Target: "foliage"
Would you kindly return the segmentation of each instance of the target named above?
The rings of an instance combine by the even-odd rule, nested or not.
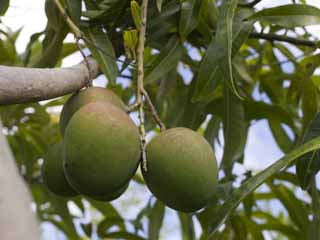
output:
[[[202,239],[264,239],[268,234],[274,239],[318,239],[317,229],[320,229],[319,194],[314,179],[320,168],[318,147],[319,116],[318,112],[320,78],[315,72],[320,63],[320,55],[316,53],[318,44],[303,26],[319,24],[320,10],[302,2],[257,11],[254,5],[242,0],[202,0],[152,0],[149,5],[145,59],[145,86],[163,121],[167,127],[184,126],[202,132],[215,149],[222,141],[224,152],[220,166],[221,176],[215,197],[204,210],[192,215],[177,213],[181,224],[181,239],[195,239],[195,221],[200,222]],[[60,106],[65,102],[66,96],[46,102],[0,107],[0,112],[8,138],[20,170],[31,190],[39,219],[53,224],[70,239],[76,239],[94,236],[110,239],[157,239],[167,212],[161,202],[151,199],[134,219],[129,219],[119,213],[112,203],[104,203],[78,197],[71,199],[60,198],[47,191],[39,174],[43,157],[49,146],[61,140],[57,122]],[[136,86],[136,73],[134,54],[137,40],[136,29],[141,24],[138,12],[142,1],[104,0],[87,0],[79,1],[65,0],[68,15],[84,34],[86,45],[100,65],[103,73],[108,79],[107,87],[112,89],[129,105],[134,97]],[[59,67],[63,58],[78,50],[74,43],[65,43],[64,39],[70,30],[52,0],[46,0],[47,25],[43,32],[33,34],[24,52],[18,53],[14,45],[21,31],[13,32],[0,24],[0,64],[14,66]],[[243,164],[245,147],[249,130],[254,123],[262,119],[266,121],[277,145],[287,155],[265,170],[255,175],[249,171],[241,175],[234,171],[235,164]],[[81,224],[81,231],[75,224],[79,218],[68,208],[71,203],[80,209],[82,217],[93,208],[103,217],[94,218],[89,224]],[[148,132],[158,132],[157,127],[151,116],[147,113],[146,127]],[[285,211],[281,213],[265,206],[273,203],[278,199]],[[0,15],[4,15],[10,1],[1,1],[0,6]],[[297,193],[300,187],[305,191],[303,200]],[[140,173],[134,179],[139,184],[143,184]],[[122,84],[124,77],[129,80],[129,84]],[[297,158],[296,175],[293,167]],[[254,191],[261,184],[263,190]],[[239,179],[243,181],[239,187]],[[191,81],[185,80],[191,76]]]

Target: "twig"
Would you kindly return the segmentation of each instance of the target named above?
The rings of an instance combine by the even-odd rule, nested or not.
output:
[[[146,30],[147,16],[148,0],[143,0],[142,3],[141,10],[141,14],[142,24],[139,30],[139,39],[137,51],[137,62],[138,66],[137,73],[137,103],[139,106],[139,114],[140,126],[139,128],[141,137],[141,141],[142,163],[142,167],[144,171],[147,171],[146,152],[145,146],[146,144],[146,135],[144,121],[144,112],[143,108],[144,104],[142,100],[142,97],[144,85],[143,81],[144,79],[144,56],[145,40]]]
[[[150,109],[151,112],[153,117],[159,126],[160,127],[160,131],[162,131],[166,129],[165,125],[164,124],[161,120],[151,100],[146,90],[144,89],[143,88],[142,92],[148,105],[149,105]]]
[[[250,33],[249,38],[258,39],[264,39],[270,41],[277,41],[290,43],[296,45],[301,45],[309,47],[318,47],[318,45],[319,45],[317,41],[313,41],[301,39],[291,37],[276,35],[278,34],[268,33],[260,33],[252,32],[254,33]]]

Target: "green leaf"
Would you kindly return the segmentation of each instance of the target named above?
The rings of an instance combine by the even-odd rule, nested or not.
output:
[[[320,196],[317,188],[315,183],[316,183],[315,179],[314,177],[311,189],[312,204],[312,208],[313,218],[311,223],[308,228],[307,235],[307,240],[311,240],[318,239],[320,238]]]
[[[48,21],[48,25],[49,27],[54,29],[55,31],[59,31],[59,29],[61,25],[61,16],[59,10],[58,10],[56,5],[54,2],[54,0],[46,0],[45,3],[45,11]]]
[[[302,232],[306,232],[307,226],[310,224],[308,218],[308,213],[302,201],[295,197],[295,194],[286,187],[283,185],[274,185],[270,183],[268,185],[269,187],[276,196],[281,202],[287,210],[289,215],[291,219],[295,224]]]
[[[50,68],[55,67],[61,56],[61,52],[63,47],[63,41],[65,38],[67,34],[67,30],[64,24],[62,27],[61,25],[59,29],[56,33],[56,31],[52,29],[47,30],[45,39],[43,41],[43,45],[42,54],[38,60],[32,65],[32,67],[43,68]]]
[[[108,233],[103,236],[105,240],[110,239],[115,239],[132,240],[145,240],[145,238],[139,236],[132,233],[126,232],[110,232],[112,233]]]
[[[296,172],[299,182],[300,185],[302,189],[308,189],[310,185],[312,179],[317,173],[320,169],[320,151],[313,151],[302,156],[298,159],[296,167]],[[308,129],[307,130],[302,142],[304,142],[303,143],[315,138],[320,135],[320,113],[317,113],[317,114],[311,123]]]
[[[225,221],[232,212],[248,194],[252,193],[253,191],[263,183],[270,177],[277,173],[282,169],[295,161],[299,157],[306,153],[316,150],[320,148],[320,136],[298,147],[294,150],[280,159],[276,162],[267,168],[251,178],[241,185],[238,189],[234,190],[224,203],[213,216],[213,221],[211,227],[211,235],[214,234]]]
[[[95,59],[97,60],[103,72],[106,76],[108,80],[111,85],[116,85],[116,79],[118,75],[118,70],[115,53],[111,42],[107,34],[100,29],[91,27],[83,29],[83,31],[86,37],[86,43]]]
[[[78,25],[80,24],[81,12],[81,7],[82,1],[80,0],[65,0],[67,7],[68,12],[72,20]]]
[[[179,25],[179,32],[182,39],[182,40],[186,39],[189,34],[196,28],[200,19],[200,15],[201,1],[195,0],[184,0],[181,4],[181,11]]]
[[[204,101],[207,97],[207,93],[215,90],[222,78],[214,76],[218,71],[222,71],[222,77],[228,84],[234,94],[241,98],[239,95],[234,82],[232,71],[232,64],[231,60],[234,55],[239,49],[242,44],[247,38],[248,35],[251,30],[251,26],[247,24],[241,28],[234,29],[235,32],[233,33],[232,25],[234,14],[238,0],[233,0],[229,1],[223,1],[221,8],[217,29],[215,37],[212,39],[202,60],[196,80],[196,90],[192,98],[193,101]],[[233,50],[232,43],[233,39],[237,45]],[[222,70],[218,70],[219,67]]]
[[[149,218],[148,235],[148,239],[151,240],[158,240],[159,238],[160,229],[161,229],[165,212],[165,208],[164,204],[157,200],[152,208],[150,212]]]
[[[163,3],[163,0],[157,0],[156,4],[157,2],[157,8],[159,12],[161,12]]]
[[[1,0],[0,3],[0,16],[3,16],[7,10],[9,6],[10,2],[10,0]]]
[[[317,89],[311,80],[312,79],[306,79],[306,83],[304,85],[302,99],[303,125],[303,131],[304,133],[317,113],[319,104],[318,103],[318,93]]]
[[[201,14],[201,18],[203,18],[203,21],[207,23],[210,28],[213,29],[216,27],[219,15],[218,6],[217,8],[216,0],[203,0],[202,3],[200,14]]]
[[[107,217],[99,223],[97,229],[97,233],[99,237],[103,237],[108,233],[110,228],[116,226],[120,228],[122,230],[126,230],[125,227],[125,222],[122,218],[115,216],[108,217],[110,216]]]
[[[291,28],[300,26],[315,25],[320,24],[320,9],[313,6],[308,5],[296,4],[289,4],[286,5],[270,8],[265,9],[258,12],[249,17],[248,20],[255,20],[264,21],[271,24],[276,24],[284,27]]]
[[[152,83],[168,73],[168,72],[174,68],[176,68],[179,61],[183,53],[184,48],[183,47],[179,39],[176,36],[172,36],[166,46],[162,49],[158,56],[151,62],[147,62],[146,72],[145,83],[148,84]]]
[[[241,157],[243,153],[246,139],[246,124],[245,119],[244,108],[241,101],[237,97],[232,94],[230,89],[225,85],[224,98],[224,102],[223,109],[224,107],[223,121],[224,143],[225,141],[224,147],[224,151],[222,160],[221,164],[222,168],[230,174],[232,170],[232,166],[235,160]]]
[[[213,149],[214,147],[214,141],[218,136],[221,121],[222,120],[215,116],[209,121],[209,122],[204,133],[204,136],[208,142],[209,142]]]
[[[281,123],[278,118],[272,117],[274,118],[269,119],[268,122],[271,131],[276,142],[281,150],[285,153],[289,152],[292,148],[293,146],[293,142],[290,138],[285,130],[281,124]]]
[[[142,27],[142,13],[141,8],[138,3],[134,0],[132,1],[131,2],[131,14],[134,21],[135,25],[138,30]]]
[[[179,220],[180,220],[182,240],[194,240],[196,239],[194,225],[193,221],[192,216],[191,214],[181,213],[183,212],[178,212]]]
[[[90,203],[90,204],[104,215],[104,216],[109,217],[116,217],[121,219],[122,218],[121,216],[113,206],[109,203],[98,201],[91,199],[87,199]]]

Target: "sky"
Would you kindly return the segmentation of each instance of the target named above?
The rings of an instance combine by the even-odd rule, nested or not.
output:
[[[274,141],[271,133],[268,129],[267,122],[263,120],[255,123],[250,127],[245,153],[245,158],[244,165],[235,165],[235,171],[239,174],[243,173],[247,170],[259,171],[283,156],[283,154]],[[5,16],[1,18],[2,22],[13,30],[24,27],[17,41],[17,48],[19,52],[23,51],[30,37],[33,33],[42,31],[45,27],[46,23],[46,19],[44,11],[44,0],[35,0],[31,1],[15,0],[11,0],[9,9]],[[116,208],[128,218],[134,218],[139,210],[145,205],[151,195],[146,188],[135,183],[131,183],[129,188],[126,192],[120,199],[113,202]],[[179,239],[179,224],[174,211],[168,210],[166,214],[165,226],[162,230],[163,239]],[[259,9],[291,3],[291,0],[263,0],[255,7]],[[44,226],[45,232],[42,239],[64,239],[51,225]],[[63,61],[63,66],[71,66],[81,61],[81,54],[74,54]],[[306,28],[320,39],[320,26],[310,26]],[[320,8],[320,0],[308,0],[307,3]],[[218,161],[221,161],[222,150],[218,148],[216,154]],[[99,85],[105,82],[103,78],[95,83]],[[78,211],[75,206],[70,206],[74,213]],[[73,37],[69,35],[66,41],[73,41]],[[185,72],[183,77],[188,78],[188,72]],[[86,216],[85,221],[89,221],[90,217]],[[199,226],[197,222],[197,231],[199,235]],[[135,202],[134,208],[130,203]],[[287,68],[290,69],[289,63]]]

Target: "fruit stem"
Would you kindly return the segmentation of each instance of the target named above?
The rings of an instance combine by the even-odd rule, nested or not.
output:
[[[153,117],[157,123],[160,128],[160,131],[164,131],[166,128],[164,124],[161,120],[161,119],[158,114],[156,109],[151,100],[146,90],[143,87],[142,92],[143,94],[147,103],[148,104]]]
[[[144,0],[142,1],[141,12],[141,16],[142,22],[141,27],[137,30],[139,30],[139,36],[137,52],[137,63],[138,67],[137,72],[137,102],[139,109],[139,115],[140,125],[139,130],[140,128],[141,141],[142,163],[142,167],[144,171],[147,171],[146,152],[145,146],[146,144],[146,135],[144,121],[144,104],[142,99],[144,86],[144,58],[145,40],[146,30],[147,16],[148,0]]]

